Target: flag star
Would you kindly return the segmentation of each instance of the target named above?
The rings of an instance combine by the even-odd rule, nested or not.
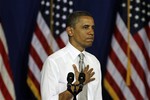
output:
[[[46,2],[46,6],[50,6],[50,2]]]
[[[150,4],[148,4],[147,7],[150,8]]]
[[[63,14],[62,19],[65,20],[66,18],[65,14],[64,16]]]
[[[136,6],[135,11],[139,11],[140,10],[138,6],[137,8]]]
[[[145,22],[145,18],[141,18],[142,21]]]
[[[54,32],[58,35],[59,34],[59,30],[57,30]]]
[[[144,5],[145,7],[145,2],[143,0],[142,5]]]
[[[67,0],[63,0],[64,3],[67,3]]]
[[[55,25],[58,26],[60,25],[59,22],[56,22]]]
[[[122,3],[122,7],[126,7],[126,4],[124,3]]]
[[[65,28],[66,26],[65,22],[64,24],[63,22],[62,27]]]
[[[57,13],[56,16],[56,18],[59,18],[60,16],[61,15]]]
[[[136,0],[136,3],[140,3],[140,0]]]
[[[63,7],[63,11],[66,12],[67,10],[67,8],[65,7]]]
[[[69,5],[73,5],[73,2],[71,1],[69,1]]]
[[[147,12],[147,15],[150,16],[150,12]]]
[[[134,6],[130,5],[130,9],[134,8],[132,7]]]
[[[139,19],[139,16],[137,15],[136,14],[135,19]]]
[[[145,14],[145,10],[143,8],[142,13]]]
[[[57,5],[56,8],[58,11],[60,9],[60,5]]]
[[[45,15],[49,15],[49,10],[46,10],[45,13]]]
[[[134,27],[137,28],[138,26],[137,22],[136,24],[135,22]]]
[[[73,11],[73,9],[69,9],[69,13],[72,13]]]
[[[130,12],[129,17],[132,17],[132,14]]]
[[[45,1],[43,0],[41,1],[41,5],[44,5],[45,3]]]

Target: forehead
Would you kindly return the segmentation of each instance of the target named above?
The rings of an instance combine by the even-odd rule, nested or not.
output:
[[[90,16],[80,16],[77,21],[77,24],[87,24],[94,25],[94,19]]]

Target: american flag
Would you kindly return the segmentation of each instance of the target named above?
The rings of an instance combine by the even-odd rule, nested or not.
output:
[[[63,47],[64,47],[68,40],[68,37],[65,31],[66,24],[65,24],[68,14],[72,13],[73,11],[73,1],[71,0],[51,0],[52,2],[49,0],[41,0],[41,8],[38,14],[37,19],[35,30],[33,34],[32,40],[31,43],[29,58],[29,64],[28,62],[29,68],[27,82],[33,93],[38,100],[42,99],[41,98],[40,93],[40,72],[42,68],[42,66],[47,57],[54,52],[59,49]],[[50,28],[50,27],[52,27],[51,31]]]
[[[1,24],[1,20],[0,22],[0,100],[15,100],[16,96],[15,97],[14,83],[13,76],[10,66],[8,54],[8,50],[6,41],[3,29]]]
[[[112,39],[109,56],[108,57],[107,66],[107,70],[104,81],[104,85],[106,89],[113,99],[118,100],[146,100],[150,99],[150,2],[145,0],[129,0],[129,2],[126,0],[120,0],[119,7],[117,14],[116,22],[114,30],[114,35],[113,33]],[[130,74],[129,81],[130,79],[129,86],[126,82],[127,72],[130,71]],[[126,65],[128,65],[128,61],[130,62],[129,66]],[[127,70],[127,68],[132,68],[129,70]],[[128,7],[131,10],[127,10]],[[130,20],[128,20],[128,15],[129,17]]]

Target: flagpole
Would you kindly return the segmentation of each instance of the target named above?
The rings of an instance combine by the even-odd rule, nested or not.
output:
[[[128,39],[127,52],[127,70],[126,83],[129,87],[130,84],[131,70],[131,63],[130,59],[131,61],[130,56],[130,0],[127,0],[127,21],[128,35]]]

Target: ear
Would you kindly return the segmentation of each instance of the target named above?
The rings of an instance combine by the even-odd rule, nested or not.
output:
[[[66,30],[69,36],[73,36],[73,28],[69,26],[69,27],[66,28]]]

